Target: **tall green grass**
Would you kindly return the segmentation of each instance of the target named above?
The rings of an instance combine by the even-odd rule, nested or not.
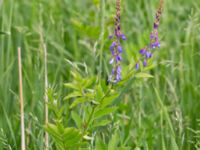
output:
[[[18,45],[22,47],[23,83],[24,89],[26,136],[28,149],[43,149],[43,142],[44,106],[43,102],[44,90],[44,64],[43,43],[47,43],[48,55],[48,75],[49,83],[56,89],[58,96],[63,97],[67,92],[63,87],[63,83],[71,80],[70,72],[71,66],[69,61],[73,61],[84,71],[87,69],[88,74],[97,74],[101,71],[101,76],[105,78],[109,73],[110,67],[107,63],[110,55],[109,50],[110,41],[107,40],[107,36],[113,31],[113,19],[115,12],[115,1],[93,0],[74,0],[73,2],[69,0],[36,0],[32,1],[22,0],[3,0],[0,4],[0,117],[0,127],[3,132],[0,132],[0,149],[9,149],[9,145],[12,149],[20,149],[20,127],[19,104],[18,90],[17,49]],[[200,115],[200,65],[199,61],[200,53],[200,3],[198,0],[194,1],[182,0],[166,0],[164,6],[164,11],[159,29],[161,40],[161,47],[159,51],[155,53],[155,63],[158,65],[150,72],[155,78],[147,80],[135,81],[126,92],[125,96],[118,102],[120,106],[119,113],[115,115],[115,120],[120,122],[120,140],[133,147],[147,150],[156,149],[171,150],[181,149],[188,150],[200,148],[200,127],[199,123]],[[151,30],[155,12],[158,1],[148,1],[144,0],[138,1],[127,0],[122,2],[122,30],[127,36],[127,42],[123,44],[125,48],[124,60],[124,66],[130,61],[134,60],[140,48],[147,43],[149,34]],[[98,143],[102,142],[100,139]]]

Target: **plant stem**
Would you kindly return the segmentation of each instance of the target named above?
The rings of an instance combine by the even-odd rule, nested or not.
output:
[[[88,119],[84,127],[82,136],[84,136],[88,129],[88,127],[91,121],[94,114],[95,110],[97,106],[98,105],[94,105],[92,108],[92,110]],[[108,94],[109,94],[111,89],[112,89],[112,85],[110,85],[109,88],[102,98],[100,100],[100,105],[102,101]],[[79,144],[77,149],[79,150],[80,148],[80,144],[82,143]]]
[[[99,63],[100,61],[99,75],[99,79],[101,79],[102,72],[102,68],[103,54],[104,40],[105,25],[105,18],[104,20],[105,14],[105,0],[102,0],[101,11],[101,17],[102,15],[101,20],[101,34],[100,39],[101,43],[100,50],[100,58]]]
[[[86,123],[86,124],[84,131],[85,134],[85,131],[87,131],[89,125],[91,120],[92,120],[93,114],[94,116],[95,109],[96,109],[98,105],[95,105],[92,109],[92,110],[87,122]],[[112,89],[112,85],[110,85],[108,89],[104,95],[100,100],[100,106],[102,101],[108,94],[109,94],[111,89]]]
[[[20,110],[21,126],[21,148],[22,150],[26,150],[25,143],[25,133],[24,118],[24,110],[23,95],[23,88],[22,77],[22,73],[21,58],[21,49],[19,46],[18,51],[18,61],[19,77],[19,86],[20,102]]]

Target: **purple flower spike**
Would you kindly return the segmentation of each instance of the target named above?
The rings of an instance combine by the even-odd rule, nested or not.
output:
[[[121,34],[121,36],[122,40],[126,40],[126,36],[123,34]]]
[[[143,62],[143,66],[146,67],[147,66],[147,62],[146,58]]]
[[[140,54],[144,55],[146,53],[146,49],[144,48],[140,50]]]
[[[126,36],[123,34],[122,34],[120,22],[120,4],[121,4],[120,0],[117,0],[116,3],[116,10],[115,23],[115,27],[114,31],[113,36],[109,36],[109,39],[113,39],[114,42],[111,44],[110,48],[111,54],[112,52],[112,57],[109,62],[111,64],[112,64],[113,69],[112,70],[111,76],[109,77],[109,81],[116,83],[121,80],[121,74],[122,70],[120,66],[122,59],[122,55],[123,49],[120,43],[121,40],[126,40]]]
[[[152,57],[152,53],[148,51],[146,53],[146,58],[148,59]]]
[[[118,52],[121,53],[123,52],[121,51],[123,51],[121,46],[118,46]]]
[[[160,18],[162,13],[163,7],[163,1],[165,0],[160,0],[159,8],[158,9],[156,13],[156,15],[153,26],[153,29],[149,36],[150,40],[149,45],[144,48],[139,50],[139,53],[142,55],[139,60],[142,62],[143,62],[143,66],[146,67],[148,64],[148,59],[150,59],[153,55],[153,53],[152,53],[154,49],[159,48],[160,48],[160,43],[158,34],[158,30],[160,22]],[[138,70],[140,66],[139,62],[137,62],[135,66],[135,69]]]
[[[139,68],[139,63],[136,63],[135,68],[137,71]]]

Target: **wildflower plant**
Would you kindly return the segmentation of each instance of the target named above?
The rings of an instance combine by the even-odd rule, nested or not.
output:
[[[163,5],[163,0],[160,0],[160,4],[158,10],[157,10],[153,26],[153,28],[152,32],[151,32],[149,37],[150,41],[148,45],[141,49],[140,50],[139,52],[142,56],[137,62],[135,66],[135,68],[137,71],[140,67],[140,61],[144,62],[143,63],[144,68],[145,67],[148,65],[148,61],[153,55],[153,51],[157,49],[155,48],[160,48],[160,43],[158,35],[158,29],[160,22],[160,18],[162,13]]]
[[[121,63],[122,59],[122,54],[123,50],[121,44],[121,40],[126,40],[126,36],[122,33],[120,23],[120,0],[116,0],[116,5],[115,28],[113,35],[109,36],[110,39],[113,40],[111,46],[110,45],[111,58],[109,63],[112,65],[112,69],[111,74],[109,80],[110,84],[107,85],[105,79],[100,79],[95,76],[88,76],[88,74],[83,74],[75,63],[71,62],[72,66],[77,66],[71,69],[71,73],[73,77],[73,81],[67,83],[63,85],[68,89],[69,93],[64,99],[62,103],[60,103],[52,90],[49,91],[49,107],[54,115],[53,123],[48,123],[45,128],[52,138],[55,144],[56,149],[63,150],[68,149],[66,150],[92,149],[96,149],[96,148],[100,142],[100,147],[103,142],[100,137],[104,136],[104,139],[109,139],[110,134],[104,134],[103,132],[106,127],[114,121],[112,114],[118,110],[118,105],[114,102],[117,101],[129,87],[130,81],[135,75],[132,74],[134,69],[128,74],[127,80],[123,80],[128,84],[124,84],[123,87],[117,86],[122,79],[121,73],[122,73]],[[141,56],[139,60],[135,65],[136,70],[139,69],[139,61],[142,61],[144,66],[147,66],[148,61],[152,56],[153,50],[160,47],[160,42],[158,36],[158,28],[160,20],[160,16],[162,11],[162,6],[163,0],[160,1],[160,6],[157,12],[153,30],[150,36],[150,41],[149,45],[140,50]],[[112,143],[115,142],[119,143],[118,134],[119,131],[118,128],[114,127],[116,125],[111,125],[113,132],[112,138],[106,142],[108,149],[123,149],[127,150],[131,147],[125,147],[123,143],[120,145]],[[63,114],[67,114],[68,119],[66,122],[66,117],[63,117]],[[67,107],[67,110],[64,109]],[[88,70],[87,68],[84,70]]]
[[[126,36],[122,33],[120,23],[120,0],[116,0],[116,10],[115,23],[115,27],[114,34],[109,36],[109,39],[112,39],[113,41],[110,47],[110,49],[111,55],[112,55],[109,63],[112,64],[113,68],[112,67],[112,72],[109,78],[109,81],[115,83],[119,82],[121,79],[121,75],[122,69],[120,64],[122,60],[122,54],[123,50],[120,41],[122,40],[126,40]]]

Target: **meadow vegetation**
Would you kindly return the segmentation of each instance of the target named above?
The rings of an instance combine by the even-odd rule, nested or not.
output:
[[[159,34],[161,46],[153,55],[148,67],[133,71],[132,79],[127,73],[140,56],[139,50],[149,43],[149,35],[152,29],[155,15],[158,6],[159,0],[121,0],[121,28],[127,39],[126,41],[121,43],[123,50],[123,59],[121,63],[123,80],[117,84],[111,85],[107,83],[112,67],[109,63],[111,55],[109,49],[111,42],[107,37],[114,32],[115,0],[5,0],[0,0],[0,149],[5,150],[9,149],[16,150],[21,148],[19,92],[17,53],[17,48],[21,46],[22,54],[23,93],[24,100],[26,149],[34,150],[44,149],[44,132],[48,131],[50,137],[48,149],[91,150],[200,150],[200,66],[199,60],[200,56],[200,0],[165,0],[163,12],[159,28]],[[44,96],[46,90],[49,100],[49,125],[45,125],[44,110]],[[45,75],[44,44],[47,49],[48,90],[45,89]],[[74,139],[70,140],[72,135]]]

